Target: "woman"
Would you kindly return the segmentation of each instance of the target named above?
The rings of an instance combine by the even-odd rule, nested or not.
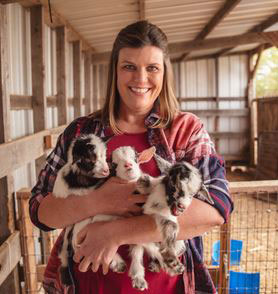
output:
[[[202,261],[202,240],[199,236],[214,226],[224,224],[232,210],[232,203],[229,197],[223,162],[214,151],[213,145],[200,120],[190,113],[182,113],[178,111],[178,104],[173,92],[171,66],[168,53],[166,36],[158,27],[146,21],[141,21],[130,25],[120,31],[114,43],[110,61],[106,101],[103,109],[94,114],[77,119],[69,125],[59,139],[56,147],[47,160],[47,164],[40,174],[37,185],[33,188],[30,203],[30,216],[35,225],[44,230],[50,230],[54,228],[61,228],[97,214],[115,214],[127,217],[111,222],[96,223],[86,226],[78,235],[81,245],[75,254],[72,269],[75,286],[67,289],[60,284],[58,274],[59,260],[57,256],[61,238],[58,239],[50,257],[45,275],[44,287],[48,293],[71,293],[75,289],[76,293],[119,294],[139,293],[133,288],[127,273],[119,274],[108,271],[109,264],[117,250],[128,262],[127,244],[132,244],[161,241],[161,237],[152,217],[140,214],[142,209],[136,204],[146,201],[146,195],[131,195],[135,187],[135,183],[125,183],[116,178],[112,178],[98,189],[83,197],[70,196],[66,199],[55,198],[51,193],[57,172],[66,163],[66,154],[70,141],[81,134],[92,133],[102,136],[114,135],[108,144],[108,157],[116,147],[126,145],[134,146],[138,152],[155,145],[158,155],[171,162],[185,160],[198,167],[202,174],[208,189],[215,203],[214,207],[195,198],[190,207],[179,218],[180,230],[178,239],[187,240],[187,249],[183,259],[186,269],[183,275],[171,277],[164,272],[156,273],[146,272],[146,279],[149,285],[148,293],[216,293],[208,272]],[[154,159],[142,166],[143,171],[157,177],[160,172]],[[147,263],[147,257],[143,260]]]

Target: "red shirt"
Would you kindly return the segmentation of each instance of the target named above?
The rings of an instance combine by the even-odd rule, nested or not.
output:
[[[77,293],[84,294],[135,294],[142,293],[159,294],[163,293],[172,294],[183,293],[182,279],[182,275],[172,277],[163,271],[159,273],[153,273],[148,270],[148,257],[146,253],[144,256],[145,278],[148,283],[149,289],[142,292],[133,288],[130,277],[128,276],[128,272],[130,265],[130,259],[127,245],[120,247],[118,251],[127,264],[127,271],[124,273],[115,273],[110,270],[107,275],[102,275],[102,268],[96,274],[90,270],[84,273],[79,272],[76,264],[74,267],[74,273],[77,289]],[[147,132],[143,133],[135,134],[126,134],[115,136],[108,142],[107,158],[111,158],[111,153],[118,147],[123,146],[130,146],[135,148],[138,153],[150,147],[147,137]],[[160,172],[153,157],[149,162],[140,165],[142,171],[151,175],[156,176],[160,175]]]

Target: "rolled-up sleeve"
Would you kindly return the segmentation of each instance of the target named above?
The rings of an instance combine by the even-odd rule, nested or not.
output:
[[[59,136],[56,146],[47,158],[45,166],[41,171],[39,175],[38,180],[36,184],[33,188],[31,192],[31,197],[29,201],[29,212],[31,220],[35,226],[39,228],[44,231],[48,231],[53,229],[40,222],[38,218],[38,211],[40,204],[43,199],[48,193],[52,192],[57,174],[60,168],[65,164],[66,160],[64,149],[64,134]]]
[[[203,177],[203,181],[211,196],[214,201],[213,205],[219,212],[223,218],[226,223],[233,208],[233,202],[231,198],[229,193],[228,182],[226,178],[225,163],[223,158],[216,153],[213,142],[211,140],[209,135],[205,129],[202,123],[198,118],[194,122],[194,127],[186,148],[184,151],[184,159],[190,162],[199,169]]]

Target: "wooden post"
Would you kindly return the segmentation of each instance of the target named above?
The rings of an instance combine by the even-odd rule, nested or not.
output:
[[[33,109],[34,131],[38,132],[46,129],[47,123],[47,102],[45,92],[45,65],[44,42],[44,26],[43,7],[39,5],[40,6],[34,6],[30,8],[31,30],[31,45],[32,67],[32,81],[33,103]],[[37,177],[45,162],[45,155],[36,160],[36,171]]]
[[[250,124],[250,165],[253,166],[255,165],[256,152],[255,141],[255,136],[256,138],[258,136],[257,131],[257,106],[256,102],[254,103],[253,104],[253,99],[255,99],[256,95],[254,87],[254,79],[259,65],[260,59],[264,49],[264,45],[263,45],[259,47],[257,52],[258,56],[255,65],[253,65],[253,54],[250,54],[249,57],[248,68],[249,66],[248,73],[248,81],[247,90],[248,104],[250,111],[250,120],[249,118]]]
[[[74,41],[73,44],[73,76],[74,82],[73,80],[74,88],[74,116],[75,118],[81,116],[82,99],[81,98],[81,89],[80,85],[81,79],[80,71],[81,55],[80,41]]]
[[[216,99],[216,109],[219,109],[219,58],[215,58],[215,81]],[[219,130],[219,116],[215,116],[215,132],[218,132]],[[219,152],[219,138],[216,138],[215,141],[215,146],[216,152]]]
[[[56,28],[56,46],[57,66],[57,96],[58,118],[58,125],[64,125],[68,123],[68,104],[66,88],[66,54],[65,50],[66,46],[65,41],[66,43],[65,32],[65,27],[60,27]]]
[[[99,98],[99,73],[98,69],[99,65],[98,64],[94,64],[96,65],[93,65],[93,111],[95,111],[99,109],[98,105],[100,104],[98,102]]]
[[[227,223],[221,226],[220,237],[220,259],[219,272],[219,276],[218,293],[221,294],[228,294],[229,292],[229,279],[230,259],[230,238],[231,240],[230,231],[230,222]]]
[[[35,256],[35,248],[33,234],[33,226],[30,219],[29,214],[29,201],[31,193],[29,189],[21,189],[17,194],[19,214],[20,228],[22,244],[22,249],[24,264],[25,286],[25,291],[28,293],[37,293],[38,290],[37,285],[36,259]]]
[[[8,42],[7,17],[5,6],[0,5],[0,144],[11,141],[11,127],[10,123],[11,119],[10,108],[10,98],[9,75],[9,65]],[[0,179],[0,205],[1,209],[0,222],[0,246],[15,230],[14,214],[13,195],[13,175],[9,173],[4,177]],[[0,293],[20,293],[20,287],[18,271],[16,267],[15,269],[4,282],[0,287]]]
[[[85,89],[85,114],[87,114],[91,113],[93,109],[92,101],[91,80],[91,53],[88,51],[87,51],[83,54],[85,54],[84,71],[84,75],[85,79],[84,83]]]

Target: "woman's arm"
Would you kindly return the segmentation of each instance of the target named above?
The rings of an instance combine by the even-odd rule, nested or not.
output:
[[[139,213],[143,210],[135,203],[145,203],[147,195],[136,195],[132,194],[135,189],[136,182],[125,183],[117,178],[111,178],[99,188],[90,192],[86,195],[82,196],[71,195],[66,198],[57,198],[51,192],[42,200],[38,209],[38,218],[40,223],[52,228],[62,228],[90,217],[100,214],[125,215],[132,213]]]
[[[104,273],[108,272],[108,267],[113,257],[119,246],[126,244],[136,244],[161,241],[161,234],[152,216],[145,215],[135,217],[120,219],[112,222],[96,223],[90,224],[79,233],[79,241],[82,242],[80,249],[75,253],[74,260],[80,263],[79,270],[86,272],[91,263],[93,266],[93,270],[97,271],[99,266],[102,265]],[[192,204],[178,219],[180,227],[178,238],[183,240],[192,238],[200,235],[206,232],[216,225],[220,225],[224,223],[224,219],[214,207],[199,200],[193,199]]]

